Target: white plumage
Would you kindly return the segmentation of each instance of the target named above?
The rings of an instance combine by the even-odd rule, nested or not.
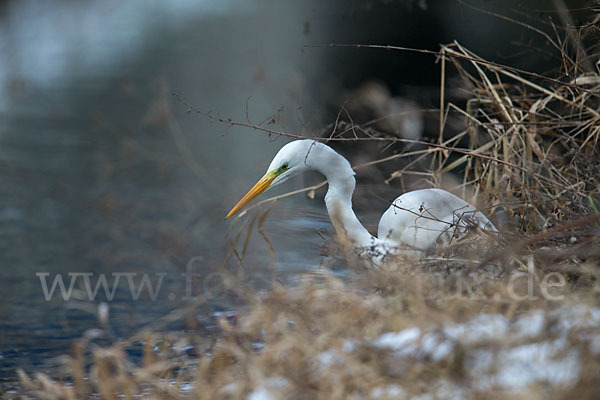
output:
[[[282,183],[290,177],[306,170],[315,170],[321,173],[327,178],[329,186],[324,200],[331,220],[341,240],[350,242],[360,252],[367,251],[377,261],[387,254],[405,254],[411,256],[422,256],[448,245],[454,240],[459,239],[469,232],[479,229],[496,232],[496,228],[484,215],[468,202],[450,193],[440,189],[426,189],[409,192],[398,197],[383,215],[379,222],[378,237],[372,236],[357,218],[352,208],[352,196],[355,186],[354,172],[347,160],[325,144],[311,140],[298,140],[286,144],[275,156],[263,177],[236,205],[226,217],[231,217],[255,197],[269,188]]]

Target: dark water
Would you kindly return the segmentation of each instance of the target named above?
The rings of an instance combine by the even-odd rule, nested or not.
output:
[[[299,125],[296,108],[311,98],[303,81],[317,72],[301,59],[302,23],[307,11],[290,5],[286,12],[254,2],[135,2],[125,5],[113,1],[102,4],[62,2],[7,2],[0,7],[2,65],[0,75],[4,96],[0,104],[0,263],[0,382],[13,382],[16,369],[52,372],[58,357],[69,352],[71,341],[97,328],[109,328],[113,339],[126,338],[155,323],[171,311],[189,305],[183,273],[191,259],[194,276],[192,296],[215,289],[212,299],[197,309],[199,324],[209,325],[212,312],[232,308],[232,300],[219,291],[218,273],[229,251],[227,211],[263,171],[282,140],[272,143],[252,131],[231,129],[186,112],[186,107],[174,100],[173,91],[198,108],[245,121],[246,101],[252,117],[260,121],[284,106],[277,118],[292,130]],[[290,224],[277,223],[285,209],[264,226],[277,250],[276,273],[307,270],[320,264],[318,229],[329,228],[323,209],[302,198],[287,200],[287,208],[298,212]],[[271,279],[269,248],[255,230],[244,261],[248,279],[259,287]],[[111,300],[102,290],[90,301],[83,276],[86,272],[93,288],[102,274],[112,288],[116,274],[122,276]],[[77,277],[69,301],[64,300],[58,286],[50,300],[45,299],[42,279],[50,289],[57,275],[62,276],[67,290],[73,276]],[[138,288],[145,273],[154,288],[163,277],[155,300],[145,288],[137,301],[133,299],[127,273]],[[108,304],[108,327],[98,319],[98,306]],[[281,37],[272,34],[286,26],[296,27]],[[177,322],[163,328],[184,329],[185,323]],[[238,269],[238,261],[231,260],[224,268]],[[305,253],[295,252],[304,245]]]

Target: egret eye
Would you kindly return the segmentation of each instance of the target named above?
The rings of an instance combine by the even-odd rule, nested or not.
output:
[[[284,163],[280,168],[280,169],[282,172],[288,169],[289,166],[288,163]]]

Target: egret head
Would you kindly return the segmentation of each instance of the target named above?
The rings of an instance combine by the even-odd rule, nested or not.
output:
[[[311,168],[309,161],[313,157],[309,157],[313,151],[318,152],[323,145],[312,140],[298,140],[289,143],[282,147],[273,159],[268,168],[266,173],[232,209],[225,218],[228,219],[238,212],[253,199],[268,189],[282,183],[291,177]]]

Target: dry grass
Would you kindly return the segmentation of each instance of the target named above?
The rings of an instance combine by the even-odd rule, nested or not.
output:
[[[425,394],[433,398],[598,398],[600,394],[599,295],[600,241],[598,211],[600,204],[600,76],[597,70],[584,70],[575,50],[565,44],[560,50],[560,72],[548,79],[487,62],[455,42],[442,48],[442,75],[452,66],[460,74],[468,100],[464,105],[442,102],[440,133],[436,142],[419,142],[424,148],[412,152],[412,156],[431,165],[426,177],[437,186],[445,174],[458,171],[464,180],[457,190],[472,194],[502,228],[505,243],[472,253],[467,252],[459,259],[397,260],[379,269],[364,270],[347,263],[356,271],[344,280],[322,270],[301,276],[295,285],[278,285],[264,293],[237,293],[249,302],[234,318],[219,318],[221,332],[212,338],[176,333],[141,332],[135,339],[102,349],[83,339],[74,344],[73,354],[65,362],[65,377],[53,380],[41,373],[31,377],[21,373],[22,392],[30,397],[56,399],[98,398],[153,398],[252,399],[285,398],[289,399],[404,398]],[[354,126],[338,131],[330,140],[393,143],[402,139],[378,135],[366,128]],[[529,299],[515,299],[509,286],[515,272],[536,266]],[[566,285],[552,288],[552,297],[563,296],[559,302],[543,295],[542,278],[555,271],[566,278]],[[141,339],[144,343],[144,355],[140,363],[131,362],[123,349]],[[450,119],[462,121],[464,129],[449,139],[444,134],[445,122]],[[405,176],[417,164],[413,162],[390,174],[389,179]],[[519,279],[513,292],[528,293],[528,281]],[[243,235],[232,235],[240,241],[231,256],[243,254]],[[393,163],[404,155],[400,154],[377,162]],[[194,355],[180,349],[186,344],[194,345]],[[260,218],[243,229],[262,225]],[[174,318],[185,318],[187,310]]]

